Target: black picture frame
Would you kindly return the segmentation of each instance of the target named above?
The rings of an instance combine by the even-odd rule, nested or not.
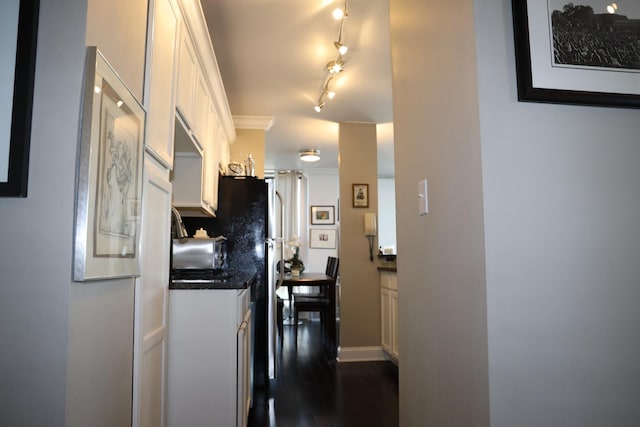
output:
[[[551,12],[547,7],[549,2],[537,0],[512,0],[518,101],[628,108],[640,108],[640,92],[632,92],[640,87],[640,70],[634,70],[639,72],[630,73],[618,68],[564,65],[555,64],[553,56],[553,47],[551,21]],[[573,4],[580,7],[580,0]]]
[[[13,82],[13,94],[7,168],[7,181],[0,181],[0,197],[27,197],[30,143],[36,56],[39,8],[40,0],[20,0],[19,5],[16,44],[15,72]]]
[[[369,188],[368,184],[354,183],[352,186],[352,207],[357,208],[369,208]]]
[[[335,225],[335,207],[332,205],[326,205],[324,206],[310,206],[310,215],[311,221],[309,222],[313,225]]]

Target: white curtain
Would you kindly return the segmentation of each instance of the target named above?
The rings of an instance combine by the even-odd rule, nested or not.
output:
[[[284,216],[283,231],[282,235],[286,241],[290,241],[294,236],[298,237],[300,244],[300,256],[304,257],[305,253],[307,228],[306,225],[307,218],[306,213],[307,183],[307,179],[302,173],[295,171],[279,171],[274,175],[275,187],[281,196],[283,201]]]

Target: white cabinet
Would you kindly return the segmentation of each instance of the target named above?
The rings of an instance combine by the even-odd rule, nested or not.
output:
[[[143,213],[140,244],[141,276],[136,279],[135,296],[133,383],[133,410],[132,425],[136,427],[164,427],[164,407],[166,392],[167,311],[169,294],[168,287],[169,280],[171,184],[169,180],[169,172],[152,157],[145,153],[142,209]]]
[[[381,339],[383,350],[389,355],[391,359],[397,362],[399,361],[398,328],[398,321],[397,323],[398,314],[397,310],[398,304],[398,294],[397,275],[394,271],[380,271],[381,293]]]
[[[209,93],[205,77],[199,67],[198,69],[195,84],[194,106],[195,118],[192,128],[196,138],[204,148],[209,144],[205,141],[208,137],[209,100]]]
[[[191,216],[214,215],[214,211],[203,199],[203,193],[204,183],[207,179],[205,157],[207,155],[204,149],[191,136],[181,120],[176,120],[175,131],[175,150],[173,174],[173,203],[175,207]]]
[[[174,89],[176,72],[177,68],[175,64],[178,31],[179,27],[179,12],[174,0],[155,0],[153,10],[153,26],[149,33],[151,38],[149,54],[150,56],[148,92],[146,96],[148,104],[147,127],[147,149],[153,156],[167,168],[171,169],[173,164],[174,118],[175,93]]]
[[[248,423],[248,418],[252,395],[251,386],[251,356],[252,352],[251,339],[252,335],[251,310],[247,310],[243,320],[238,329],[237,336],[237,397],[237,413],[236,418],[238,427],[246,427]]]
[[[195,118],[195,90],[198,73],[198,62],[193,43],[188,30],[185,26],[182,26],[180,33],[180,42],[177,81],[176,108],[189,129],[193,129]]]
[[[178,0],[182,14],[182,24],[180,29],[176,102],[175,161],[173,177],[174,181],[174,205],[181,211],[189,211],[188,215],[214,215],[217,208],[219,166],[228,141],[232,141],[236,136],[231,115],[207,28],[201,9],[192,2]]]
[[[220,156],[219,142],[219,134],[218,130],[219,128],[217,115],[214,107],[213,102],[209,102],[207,113],[207,124],[204,155],[203,159],[204,163],[204,173],[202,189],[202,199],[205,205],[213,212],[217,211],[218,197],[219,167]]]
[[[251,333],[252,315],[250,307],[250,290],[171,290],[169,304],[169,328],[167,422],[168,427],[246,426],[251,394],[250,374],[251,362]]]

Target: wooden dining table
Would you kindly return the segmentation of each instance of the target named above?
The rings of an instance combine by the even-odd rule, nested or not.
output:
[[[280,282],[282,286],[288,287],[289,308],[293,308],[292,301],[293,288],[297,286],[308,286],[329,287],[328,292],[330,304],[325,341],[327,345],[327,349],[332,357],[337,357],[337,334],[336,311],[336,281],[330,276],[323,273],[303,272],[298,276],[294,276],[286,273]]]

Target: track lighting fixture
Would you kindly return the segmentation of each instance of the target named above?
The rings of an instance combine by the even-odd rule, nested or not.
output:
[[[349,47],[343,44],[339,41],[335,41],[337,42],[334,42],[334,45],[338,51],[341,56],[347,53]]]
[[[322,91],[314,108],[315,112],[320,112],[325,104],[325,97],[331,100],[336,96],[335,91],[330,90],[329,85],[334,76],[345,70],[345,63],[342,58],[349,50],[348,46],[344,44],[342,39],[343,35],[344,22],[348,15],[347,8],[347,2],[346,0],[342,9],[338,8],[333,11],[333,15],[336,20],[340,20],[339,32],[337,41],[334,41],[334,45],[338,53],[337,59],[328,62],[326,68],[328,75],[328,79],[325,75],[326,82],[324,83]]]
[[[343,9],[337,8],[333,10],[332,15],[335,20],[338,20],[345,19],[348,15],[346,8],[346,2],[345,5]]]
[[[343,71],[344,69],[344,62],[339,58],[334,61],[329,61],[331,62],[327,63],[327,67],[328,71],[332,74],[337,74]]]

